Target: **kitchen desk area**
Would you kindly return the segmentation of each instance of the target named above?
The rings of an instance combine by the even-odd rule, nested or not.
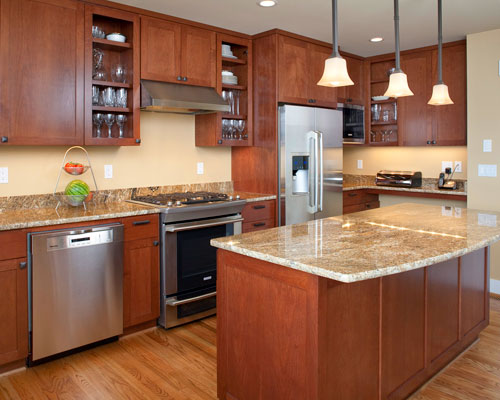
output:
[[[213,240],[212,245],[218,248],[217,306],[218,310],[217,341],[218,395],[220,399],[296,398],[301,399],[404,399],[427,381],[475,341],[489,322],[489,246],[500,239],[499,214],[468,209],[411,204],[402,204],[394,206]]]

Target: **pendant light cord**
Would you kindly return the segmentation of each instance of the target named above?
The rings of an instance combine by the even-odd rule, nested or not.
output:
[[[438,0],[438,80],[437,84],[443,84],[442,75],[442,21],[442,0]]]
[[[394,16],[395,38],[395,72],[401,72],[400,63],[400,51],[399,30],[399,0],[394,0]]]
[[[332,32],[333,46],[332,57],[341,57],[338,50],[338,33],[337,12],[337,0],[332,0]]]

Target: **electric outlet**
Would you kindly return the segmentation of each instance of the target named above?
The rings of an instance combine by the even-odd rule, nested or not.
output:
[[[453,162],[451,161],[442,161],[442,171],[440,172],[445,172],[446,168],[451,168],[449,169],[453,170]]]
[[[479,164],[478,167],[478,176],[487,177],[496,177],[497,175],[497,165],[495,164],[487,165],[489,164]]]
[[[197,165],[197,174],[201,175],[204,174],[204,163],[202,162],[198,162]]]
[[[363,169],[363,160],[357,160],[357,169]]]
[[[112,179],[113,177],[113,166],[111,165],[104,165],[104,178],[107,179]]]
[[[7,184],[8,182],[8,167],[4,167],[0,168],[0,184]]]
[[[483,152],[492,152],[492,140],[490,139],[487,139],[483,140]]]
[[[454,169],[456,173],[461,173],[462,171],[462,162],[460,161],[455,161],[454,164]]]

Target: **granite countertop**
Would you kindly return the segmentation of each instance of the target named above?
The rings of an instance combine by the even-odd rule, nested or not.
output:
[[[465,208],[446,207],[404,203],[397,205],[299,224],[212,240],[211,244],[216,247],[258,259],[343,282],[353,282],[380,277],[423,267],[451,259],[482,248],[500,240],[500,213],[479,211]]]
[[[466,188],[466,182],[462,180],[456,180],[457,184],[457,189],[453,190],[439,189],[437,186],[437,179],[429,178],[423,178],[422,183],[422,187],[409,188],[388,186],[380,186],[375,184],[375,176],[365,175],[344,175],[343,191],[366,189],[370,189],[392,191],[410,192],[425,193],[445,195],[465,196],[467,195]]]
[[[87,211],[82,207],[61,206],[55,211],[55,206],[32,208],[26,208],[22,207],[2,210],[0,214],[0,231],[38,227],[71,223],[102,220],[102,219],[119,218],[133,216],[159,213],[162,209],[151,206],[143,206],[138,204],[130,203],[123,200],[96,204],[91,203],[87,206]],[[261,194],[241,192],[230,192],[233,196],[238,195],[249,202],[252,202],[275,199],[277,196]]]

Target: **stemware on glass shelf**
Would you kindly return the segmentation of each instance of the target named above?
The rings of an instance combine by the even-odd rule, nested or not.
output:
[[[127,107],[127,89],[123,88],[120,88],[115,91],[115,105],[116,107],[125,108]]]
[[[378,104],[374,104],[371,109],[372,113],[372,120],[375,121],[379,121],[380,117],[381,106]]]
[[[110,87],[106,87],[102,92],[102,95],[103,105],[107,107],[115,107],[116,101],[116,92],[114,88]]]
[[[234,115],[235,113],[235,106],[234,101],[235,99],[233,91],[228,91],[227,94],[230,107],[231,108],[230,113]]]
[[[119,138],[124,138],[124,127],[127,120],[127,116],[123,114],[120,114],[116,115],[116,122],[119,128]]]
[[[96,128],[96,136],[97,138],[101,138],[101,129],[104,121],[104,117],[103,114],[99,113],[94,113],[92,117],[93,117],[93,123]]]
[[[93,48],[93,78],[94,80],[98,80],[105,81],[107,78],[107,74],[105,70],[104,72],[103,65],[104,53],[101,49],[97,48]]]
[[[95,38],[99,38],[103,39],[107,36],[106,35],[104,31],[104,30],[97,26],[92,26],[92,36]]]
[[[111,113],[106,113],[108,114],[104,114],[104,121],[108,128],[108,138],[111,138],[112,136],[112,127],[115,122],[115,115]]]
[[[96,106],[100,104],[100,90],[98,86],[93,85],[92,88],[92,105]]]
[[[237,130],[239,133],[239,140],[243,140],[248,135],[243,136],[243,132],[245,129],[245,121],[243,120],[238,120],[234,122],[236,122],[236,126]]]
[[[113,82],[124,83],[126,83],[127,75],[127,69],[125,65],[118,63],[114,64],[111,68],[111,77]]]

